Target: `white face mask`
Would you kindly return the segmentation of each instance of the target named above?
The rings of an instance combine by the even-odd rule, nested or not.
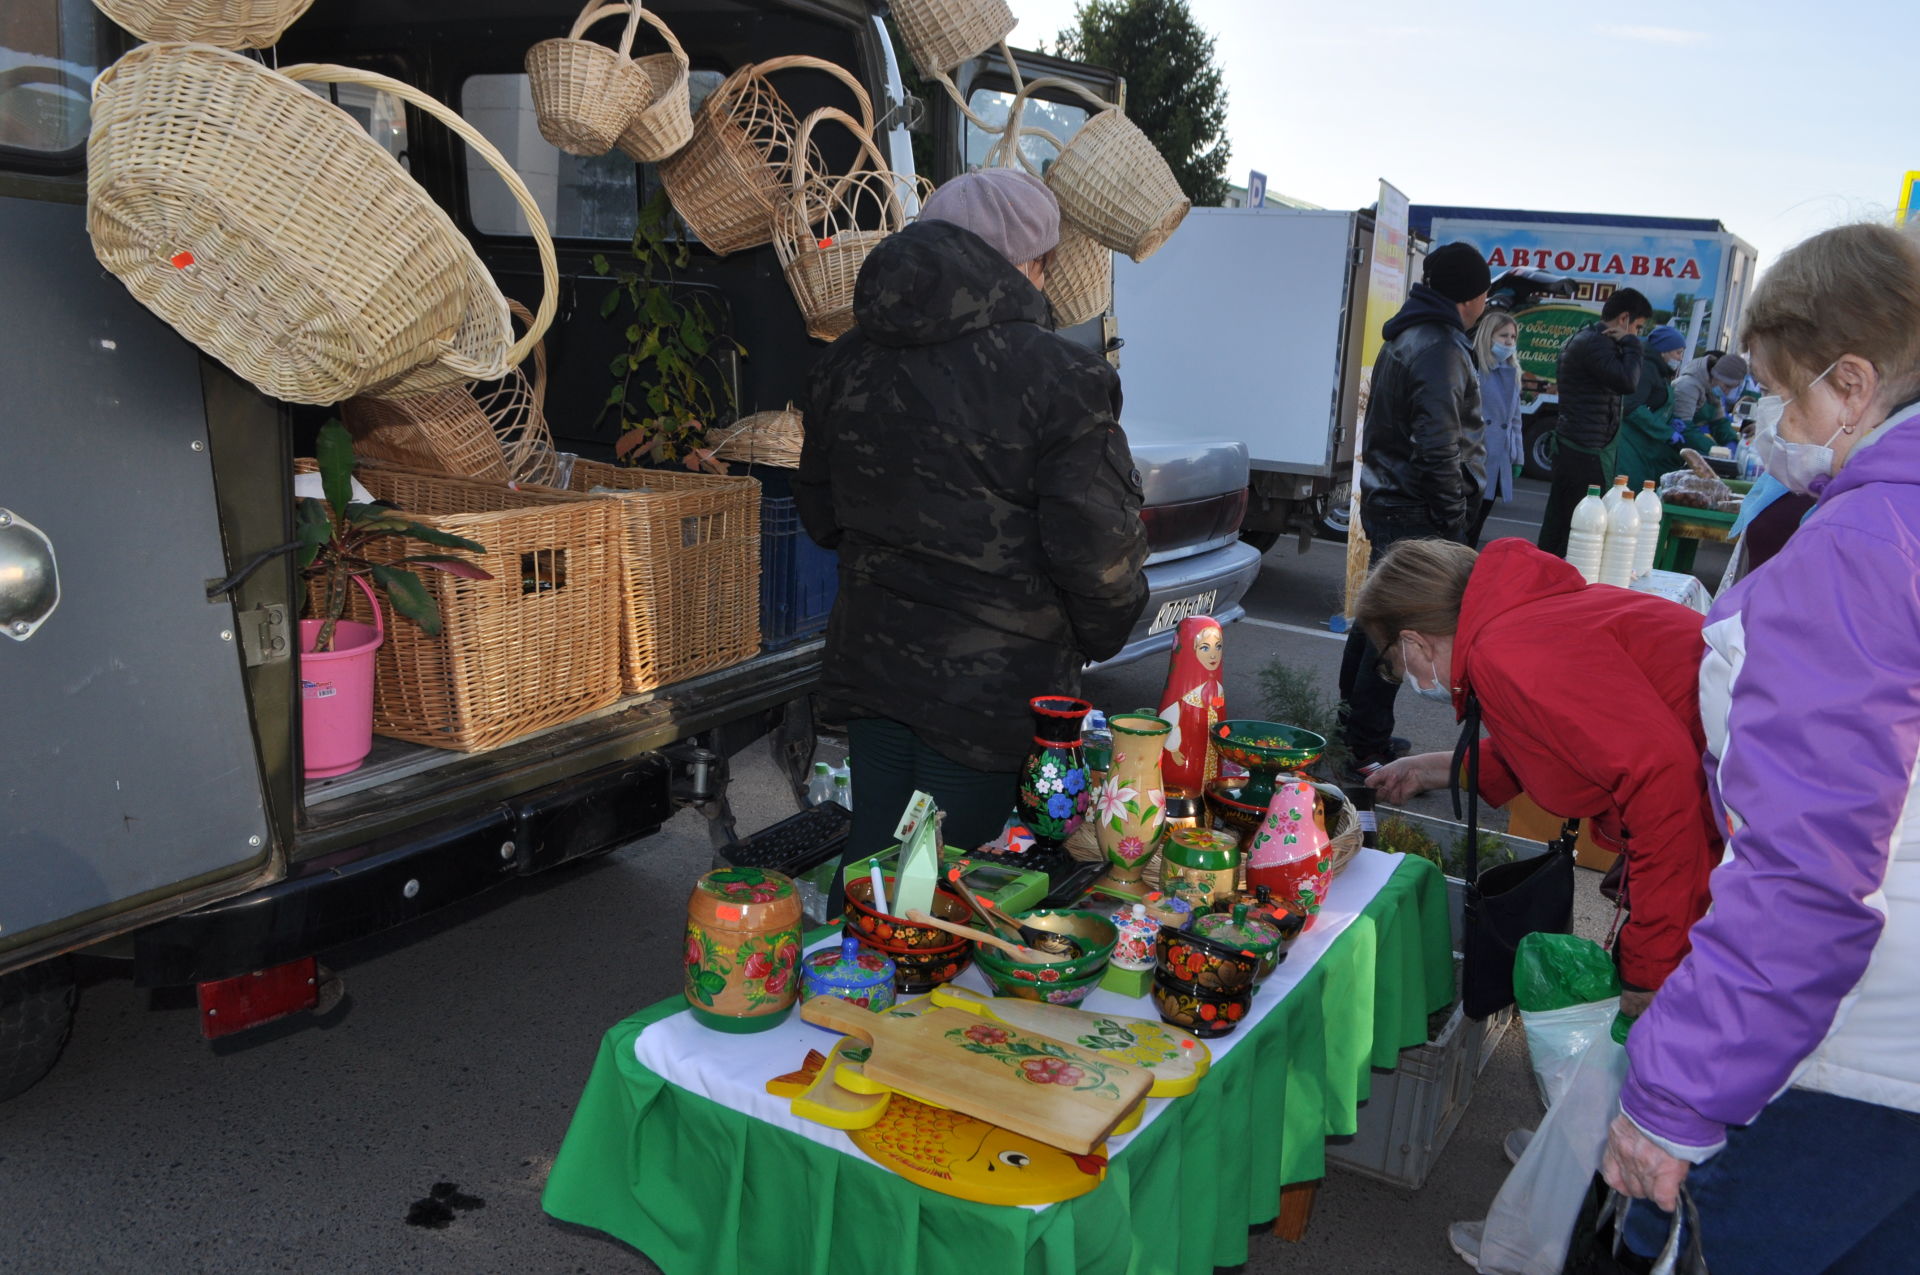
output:
[[[1431,685],[1423,685],[1413,672],[1410,663],[1406,662],[1406,651],[1403,646],[1402,655],[1403,667],[1406,673],[1406,681],[1416,694],[1433,701],[1450,704],[1453,698],[1449,689],[1438,680],[1437,669],[1435,682]]]
[[[1756,428],[1753,444],[1755,452],[1767,472],[1791,490],[1800,494],[1811,494],[1812,483],[1822,477],[1831,477],[1835,473],[1837,458],[1830,445],[1845,429],[1845,425],[1836,429],[1824,444],[1790,442],[1779,437],[1778,427],[1786,407],[1791,401],[1775,394],[1759,398],[1752,413]],[[1831,365],[1807,385],[1809,390],[1830,372],[1837,363]]]

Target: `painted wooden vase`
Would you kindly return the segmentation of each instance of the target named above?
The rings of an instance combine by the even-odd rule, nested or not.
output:
[[[1114,714],[1108,721],[1114,740],[1111,767],[1094,800],[1093,811],[1099,845],[1112,867],[1100,884],[1116,893],[1135,895],[1146,892],[1142,874],[1149,858],[1158,850],[1165,831],[1165,797],[1160,766],[1163,745],[1170,728],[1167,723],[1149,711]]]
[[[1268,887],[1276,901],[1306,917],[1304,928],[1310,928],[1327,896],[1332,877],[1331,842],[1324,828],[1314,817],[1316,793],[1312,783],[1300,782],[1277,785],[1265,819],[1249,844],[1246,866],[1248,888]]]
[[[694,1018],[704,1026],[732,1033],[758,1032],[776,1026],[786,1018],[795,1003],[800,979],[803,914],[799,895],[792,880],[779,872],[754,868],[730,868],[709,872],[697,881],[689,899],[685,952],[684,990]]]
[[[1093,707],[1089,702],[1061,694],[1030,699],[1034,722],[1033,748],[1023,766],[1017,804],[1020,820],[1043,846],[1058,846],[1080,828],[1092,799],[1081,741],[1082,725]]]

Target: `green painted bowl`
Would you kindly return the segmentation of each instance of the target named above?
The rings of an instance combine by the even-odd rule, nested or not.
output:
[[[1249,773],[1242,800],[1263,807],[1271,800],[1274,778],[1277,773],[1299,771],[1319,760],[1328,745],[1325,738],[1313,732],[1283,724],[1247,719],[1221,721],[1214,729],[1213,745],[1217,755],[1246,769]]]
[[[1105,960],[1091,971],[1074,978],[1059,977],[1054,967],[1015,966],[1013,971],[992,967],[981,961],[981,968],[998,995],[1068,1006],[1078,1005],[1098,986],[1107,969]]]
[[[1024,968],[1048,968],[1057,970],[1060,977],[1071,980],[1105,967],[1118,937],[1117,930],[1109,916],[1097,911],[1084,909],[1042,909],[1015,913],[1014,918],[1020,925],[1072,936],[1083,950],[1079,956],[1028,963],[1018,962],[996,947],[975,943],[977,960],[984,970],[1010,972]]]

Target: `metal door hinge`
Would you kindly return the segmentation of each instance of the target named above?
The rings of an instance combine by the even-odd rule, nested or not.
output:
[[[291,630],[286,606],[278,604],[270,604],[236,613],[236,627],[242,646],[244,663],[248,668],[285,662],[292,654]]]

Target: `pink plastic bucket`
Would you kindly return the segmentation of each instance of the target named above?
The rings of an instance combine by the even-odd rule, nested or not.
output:
[[[375,625],[342,620],[336,626],[333,652],[315,652],[310,649],[324,622],[320,620],[300,620],[300,684],[305,776],[310,779],[338,776],[359,768],[371,750],[375,654],[384,637],[378,604],[364,580],[354,579],[374,604]]]

